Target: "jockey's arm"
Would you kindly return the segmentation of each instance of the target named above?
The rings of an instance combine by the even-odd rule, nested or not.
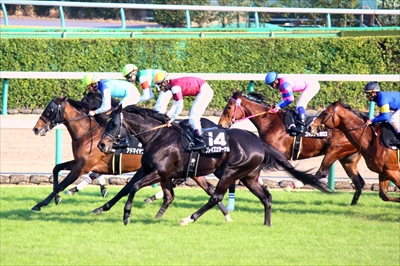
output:
[[[374,118],[373,118],[371,122],[373,123],[377,123],[381,122],[390,121],[390,108],[389,104],[385,104],[380,107],[380,114]]]
[[[95,111],[96,114],[100,114],[105,112],[111,109],[112,108],[111,103],[111,92],[110,88],[105,88],[101,91],[102,97],[102,105],[97,109]]]
[[[294,100],[294,94],[291,85],[287,82],[286,82],[282,84],[280,88],[280,92],[282,97],[282,99],[279,103],[275,104],[280,108],[283,108],[287,106],[293,102]]]

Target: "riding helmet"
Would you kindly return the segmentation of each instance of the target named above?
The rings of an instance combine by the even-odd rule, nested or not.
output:
[[[157,84],[161,83],[166,79],[167,75],[168,75],[166,71],[160,71],[156,73],[154,77],[154,83]]]
[[[366,84],[364,88],[364,92],[366,93],[371,92],[376,92],[380,91],[380,89],[379,85],[375,82],[370,82]]]
[[[278,74],[275,72],[270,72],[266,75],[265,80],[266,85],[270,85],[269,86],[278,78]]]
[[[86,74],[83,78],[83,84],[86,88],[89,85],[96,83],[100,81],[100,78],[95,74]]]
[[[122,70],[122,73],[124,77],[125,77],[131,73],[132,72],[139,69],[138,68],[136,65],[132,64],[128,64],[124,66]]]

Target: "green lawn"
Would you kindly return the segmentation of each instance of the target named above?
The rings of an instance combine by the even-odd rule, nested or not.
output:
[[[234,223],[227,223],[219,210],[215,208],[187,227],[181,227],[178,222],[191,214],[203,205],[208,199],[204,192],[198,189],[187,189],[179,188],[175,190],[176,198],[172,205],[162,219],[154,219],[161,202],[150,205],[143,203],[143,199],[155,193],[157,189],[145,188],[136,195],[131,214],[131,223],[124,227],[122,219],[123,209],[126,199],[124,198],[109,211],[97,216],[90,212],[105,203],[97,187],[92,186],[71,197],[62,194],[63,200],[57,207],[53,202],[39,212],[29,211],[34,205],[45,198],[50,192],[50,187],[15,187],[0,186],[1,203],[0,224],[0,265],[268,265],[400,265],[400,204],[382,202],[376,192],[364,192],[361,197],[357,206],[348,206],[354,192],[339,192],[329,195],[314,191],[295,191],[291,192],[273,191],[272,224],[270,228],[263,226],[263,209],[261,203],[247,190],[237,190],[235,210],[231,213]],[[119,187],[109,187],[108,200],[118,192]]]

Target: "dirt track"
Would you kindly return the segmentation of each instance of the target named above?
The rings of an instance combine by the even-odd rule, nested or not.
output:
[[[0,170],[1,173],[51,173],[55,163],[56,137],[55,129],[43,137],[34,135],[32,129],[39,116],[37,115],[8,115],[6,116],[1,116],[0,125],[1,126],[0,133],[1,142],[0,151],[0,159],[1,157]],[[73,159],[71,148],[71,139],[67,131],[63,129],[63,133],[62,162]],[[323,157],[317,157],[315,158],[293,162],[293,164],[301,169],[317,169]],[[369,170],[365,165],[363,159],[359,164],[358,168],[362,176],[369,182],[377,183],[377,175]],[[335,165],[336,173],[336,179],[343,179],[347,180],[346,174],[338,161]],[[286,176],[286,173],[280,172],[269,172],[262,174],[266,176]],[[251,130],[255,128],[250,128],[250,124],[242,124],[242,127]],[[212,117],[211,120],[218,120],[218,117]]]

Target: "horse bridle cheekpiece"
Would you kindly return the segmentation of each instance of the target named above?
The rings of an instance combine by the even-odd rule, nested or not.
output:
[[[121,140],[122,139],[126,137],[128,133],[127,134],[127,129],[123,121],[123,115],[122,111],[119,115],[119,128],[117,136],[115,137],[110,133],[106,131],[104,131],[104,134],[108,136],[112,139],[113,139],[114,144],[120,144]],[[118,126],[117,122],[116,124],[114,120],[112,117],[108,118],[107,123],[113,122],[114,124]]]
[[[64,118],[64,114],[65,104],[63,101],[64,104],[59,104],[54,101],[56,100],[52,100],[49,105],[46,109],[45,114],[47,115],[45,116],[48,120],[49,121],[44,121],[43,117],[42,120],[47,123],[50,122],[50,127],[52,128],[63,122]]]

